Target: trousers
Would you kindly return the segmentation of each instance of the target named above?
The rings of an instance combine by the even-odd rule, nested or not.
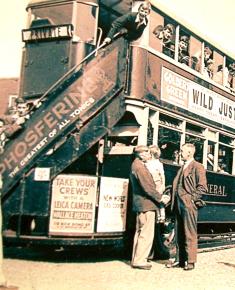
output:
[[[132,265],[146,265],[148,262],[148,258],[150,254],[152,248],[154,237],[155,222],[155,218],[156,212],[154,211],[146,211],[148,212],[143,212],[137,213],[136,220],[136,229],[134,237],[133,247],[132,258]]]

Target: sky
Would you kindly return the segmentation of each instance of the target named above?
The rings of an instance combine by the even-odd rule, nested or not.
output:
[[[160,3],[166,7],[169,11],[173,11],[176,16],[185,21],[191,26],[195,27],[197,31],[202,33],[214,42],[219,43],[220,47],[235,56],[235,35],[234,31],[235,23],[235,0],[157,0],[152,2]],[[0,78],[19,77],[20,73],[20,67],[23,44],[21,40],[21,29],[25,28],[27,14],[25,9],[29,0],[10,0],[4,1],[2,0],[0,6]]]

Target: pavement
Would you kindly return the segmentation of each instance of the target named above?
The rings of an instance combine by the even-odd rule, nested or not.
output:
[[[166,261],[153,261],[151,270],[144,270],[134,269],[130,267],[130,261],[124,258],[120,258],[123,254],[116,250],[114,254],[103,253],[101,248],[98,253],[90,251],[88,255],[75,250],[68,252],[61,251],[55,252],[46,251],[45,253],[34,251],[31,254],[21,249],[17,253],[6,251],[3,268],[9,284],[18,286],[20,290],[93,290],[154,290],[158,289],[165,290],[235,290],[235,248],[221,250],[203,253],[198,253],[198,261],[194,270],[190,271],[185,271],[180,268],[169,269],[165,267]]]

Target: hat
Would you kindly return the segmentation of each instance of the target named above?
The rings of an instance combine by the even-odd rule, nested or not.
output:
[[[135,153],[140,153],[144,152],[149,151],[149,148],[147,146],[143,145],[139,145],[135,147],[134,152]]]

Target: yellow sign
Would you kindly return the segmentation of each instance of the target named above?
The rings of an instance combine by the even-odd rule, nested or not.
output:
[[[60,235],[75,236],[84,233],[93,233],[94,229],[97,183],[97,177],[81,175],[71,175],[59,175],[54,179],[52,189],[52,194],[50,218],[49,234],[54,235]]]

